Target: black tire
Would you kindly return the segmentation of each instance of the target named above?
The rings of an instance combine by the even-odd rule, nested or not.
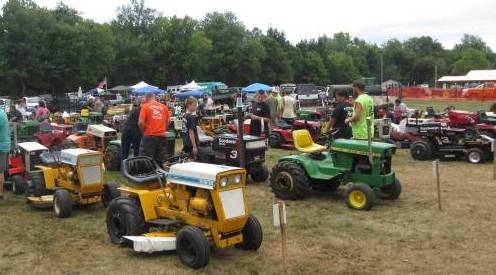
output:
[[[386,200],[394,200],[398,199],[400,195],[402,190],[401,183],[396,177],[394,181],[392,184],[382,188],[381,190],[383,194],[382,198]]]
[[[251,177],[254,182],[264,182],[268,179],[269,175],[269,172],[267,166],[263,163],[258,165],[250,167],[249,169],[249,173]]]
[[[102,202],[105,208],[109,206],[110,202],[114,199],[120,196],[120,192],[118,189],[118,185],[112,182],[107,182],[109,183],[104,183],[102,194],[101,193]]]
[[[316,191],[323,192],[333,192],[337,190],[341,184],[340,181],[333,179],[325,181],[323,180],[312,180],[312,189]]]
[[[65,189],[58,189],[54,192],[53,201],[53,206],[54,212],[56,217],[61,218],[67,218],[71,216],[72,212],[73,204],[72,197],[69,191]]]
[[[410,152],[413,159],[418,160],[427,160],[432,159],[433,155],[433,148],[432,144],[428,141],[424,140],[420,140],[412,143],[410,147]]]
[[[194,269],[198,269],[204,267],[208,264],[210,256],[210,245],[203,231],[197,227],[189,226],[185,226],[179,230],[176,236],[176,246],[177,254],[179,258],[183,264]]]
[[[272,148],[280,148],[282,143],[282,138],[280,134],[278,133],[271,133],[269,136],[269,146]]]
[[[235,247],[244,250],[256,250],[260,247],[263,240],[263,233],[262,228],[258,220],[254,215],[250,214],[246,223],[242,230],[243,238],[243,242],[235,245]]]
[[[294,162],[288,161],[284,161],[277,164],[273,167],[270,181],[272,190],[276,197],[286,200],[296,200],[303,199],[309,192],[311,188],[309,180],[305,172],[301,166]]]
[[[107,170],[112,171],[118,171],[120,170],[121,162],[121,154],[120,149],[118,146],[114,145],[108,145],[105,151],[104,159],[104,163]]]
[[[24,179],[21,175],[17,174],[12,177],[12,182],[13,180],[12,187],[12,192],[15,194],[22,194],[26,191],[25,190],[26,183]]]
[[[129,241],[122,237],[125,236],[138,236],[147,232],[147,230],[141,207],[137,199],[130,197],[118,197],[111,201],[107,209],[106,218],[107,231],[110,237],[112,243],[122,245],[129,244]]]
[[[62,148],[65,149],[78,148],[77,144],[73,141],[69,139],[66,139],[63,141]]]
[[[349,208],[356,210],[364,210],[368,211],[374,206],[376,198],[375,194],[373,190],[369,185],[362,183],[351,183],[347,190],[346,197],[346,203]]]
[[[40,197],[44,195],[46,195],[50,193],[46,188],[43,175],[42,172],[36,172],[31,174],[31,178],[27,183],[27,188],[25,189],[25,193],[27,197],[31,196]]]
[[[470,148],[466,153],[466,160],[470,163],[474,164],[478,164],[484,162],[485,158],[485,154],[484,153],[481,149],[477,148]]]

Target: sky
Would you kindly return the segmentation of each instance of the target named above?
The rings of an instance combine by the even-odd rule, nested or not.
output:
[[[175,15],[181,17],[187,15],[200,20],[207,13],[213,11],[233,11],[249,30],[255,27],[264,30],[272,26],[283,31],[291,42],[296,43],[302,39],[309,39],[324,35],[332,36],[335,32],[348,32],[352,35],[373,43],[381,44],[389,39],[394,38],[405,40],[414,36],[429,35],[437,39],[446,48],[452,48],[461,38],[464,33],[479,35],[496,52],[496,0],[411,0],[407,1],[381,0],[346,0],[342,1],[322,0],[276,1],[264,0],[146,0],[146,6],[155,9],[166,17]],[[108,22],[115,18],[117,7],[130,2],[126,0],[62,0],[66,4],[81,12],[82,16],[100,22]],[[60,0],[34,0],[38,5],[53,8]]]

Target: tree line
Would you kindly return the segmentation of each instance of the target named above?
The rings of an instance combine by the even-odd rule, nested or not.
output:
[[[374,44],[346,33],[338,33],[292,44],[281,30],[270,28],[265,32],[257,28],[248,30],[233,12],[221,13],[217,12],[207,13],[200,21],[189,17],[166,17],[145,5],[144,0],[131,0],[129,4],[119,7],[116,18],[108,23],[98,23],[82,17],[77,10],[60,3],[53,9],[39,7],[32,0],[9,0],[3,5],[0,21],[0,80],[2,84],[0,91],[2,95],[23,95],[45,93],[58,94],[75,90],[81,85],[85,90],[93,87],[106,76],[110,86],[121,84],[133,84],[142,80],[161,87],[180,84],[193,80],[224,82],[230,86],[244,86],[256,81],[271,84],[292,83],[343,84],[360,77],[373,77],[386,79],[394,79],[406,84],[434,83],[436,68],[439,75],[453,74],[462,75],[473,69],[495,68],[496,64],[496,55],[479,36],[466,34],[453,49],[445,49],[440,42],[429,36],[414,37],[404,41],[391,39],[381,45]]]

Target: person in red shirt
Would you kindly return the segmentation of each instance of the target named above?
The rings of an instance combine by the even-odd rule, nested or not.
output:
[[[139,151],[141,156],[148,156],[161,165],[166,161],[167,155],[167,144],[166,131],[168,127],[170,116],[167,106],[157,101],[153,92],[145,95],[145,101],[141,108],[140,112],[138,125],[142,133],[142,137]],[[169,153],[174,154],[174,151]]]

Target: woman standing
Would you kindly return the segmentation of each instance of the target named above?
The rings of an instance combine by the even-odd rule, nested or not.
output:
[[[288,124],[292,124],[293,123],[296,116],[295,110],[296,108],[296,100],[288,94],[290,93],[286,91],[285,90],[284,95],[284,96],[282,100],[282,119],[288,123]]]

